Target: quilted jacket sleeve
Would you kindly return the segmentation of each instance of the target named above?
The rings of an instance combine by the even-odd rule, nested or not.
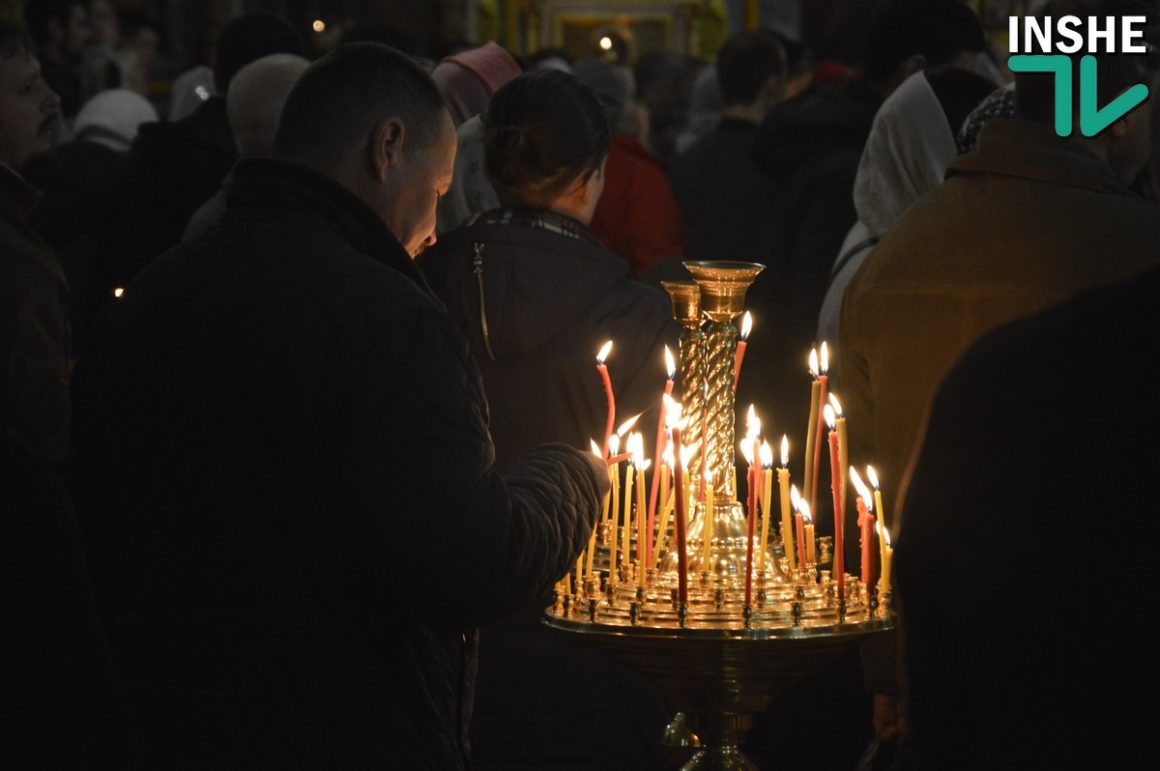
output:
[[[524,605],[564,575],[584,546],[599,510],[602,488],[590,461],[578,450],[561,445],[547,445],[529,455],[504,478],[492,471],[493,449],[487,426],[487,411],[479,375],[461,335],[441,310],[426,306],[385,328],[372,345],[350,407],[344,496],[351,496],[339,515],[349,517],[351,550],[374,585],[411,605],[413,614],[430,622],[459,628],[488,622]]]

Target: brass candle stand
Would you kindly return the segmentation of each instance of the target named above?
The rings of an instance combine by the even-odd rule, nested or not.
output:
[[[743,312],[745,292],[764,266],[737,262],[685,262],[695,282],[665,282],[664,287],[673,300],[674,316],[682,326],[680,373],[685,443],[699,446],[688,467],[692,479],[712,484],[715,494],[712,505],[697,496],[690,500],[685,548],[688,568],[686,602],[680,602],[677,541],[672,521],[655,539],[657,553],[650,562],[637,559],[637,528],[618,529],[618,544],[631,543],[629,564],[609,557],[610,523],[598,526],[592,573],[559,592],[543,621],[551,628],[585,637],[654,680],[675,708],[689,714],[702,746],[683,769],[755,769],[738,746],[752,719],[777,693],[820,668],[866,636],[893,628],[889,597],[878,598],[876,589],[847,574],[843,597],[825,564],[829,556],[824,539],[818,554],[822,564],[799,565],[791,572],[780,540],[769,536],[766,551],[754,547],[752,586],[746,602],[748,520],[734,488],[735,426],[734,358],[739,334],[733,322]]]

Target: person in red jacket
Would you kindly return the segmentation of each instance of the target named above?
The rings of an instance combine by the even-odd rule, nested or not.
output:
[[[574,72],[576,77],[593,88],[604,107],[614,133],[605,168],[605,186],[589,227],[609,249],[628,261],[633,277],[641,278],[657,263],[670,259],[679,259],[686,255],[683,223],[662,166],[643,144],[630,136],[617,131],[629,100],[628,87],[609,64],[595,60],[577,63]]]

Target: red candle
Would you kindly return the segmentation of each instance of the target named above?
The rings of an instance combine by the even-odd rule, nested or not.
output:
[[[806,559],[804,524],[803,516],[800,511],[795,513],[795,528],[797,539],[797,544],[798,564],[804,569],[807,564]]]
[[[683,465],[680,461],[681,455],[681,406],[670,397],[665,397],[665,402],[669,425],[672,435],[675,463],[675,494],[676,534],[678,557],[678,602],[681,607],[687,606],[688,599],[687,574],[686,523],[686,513],[683,493],[684,485]]]
[[[744,315],[740,333],[740,338],[735,352],[735,356],[733,376],[733,389],[736,394],[740,373],[747,346],[747,340],[752,328],[752,319],[751,314],[747,311]]]
[[[831,465],[831,488],[834,504],[835,533],[834,538],[834,566],[833,571],[837,581],[838,595],[839,599],[844,598],[844,559],[843,504],[841,492],[841,481],[842,477],[838,433],[834,430],[835,416],[831,405],[825,405],[825,420],[830,427],[829,438]]]
[[[663,458],[665,438],[665,420],[664,395],[671,395],[674,383],[676,368],[671,351],[666,344],[664,351],[668,377],[664,388],[660,413],[658,417],[656,448],[655,457],[659,459]],[[658,498],[659,482],[659,464],[653,474],[648,505],[646,545],[646,555],[648,564],[652,564],[653,559],[655,518]]]
[[[612,340],[605,343],[596,356],[597,368],[603,383],[607,405],[606,428],[602,449],[604,457],[608,457],[610,438],[612,434],[615,420],[615,399],[608,371],[604,363],[612,347]]]
[[[760,444],[760,440],[757,432],[759,424],[756,420],[754,409],[751,404],[750,411],[750,420],[752,443],[752,449],[745,453],[746,458],[749,463],[747,478],[748,487],[747,550],[745,589],[745,605],[751,605],[752,582],[753,578],[754,536],[757,507],[760,498],[759,494],[762,484],[762,472],[758,461]]]

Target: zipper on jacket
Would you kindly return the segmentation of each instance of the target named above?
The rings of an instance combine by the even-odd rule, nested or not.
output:
[[[480,306],[480,316],[482,336],[487,354],[491,361],[496,361],[490,342],[485,300],[485,293],[483,275],[483,256],[484,244],[477,241],[474,245],[473,272],[476,277],[478,286]]]

